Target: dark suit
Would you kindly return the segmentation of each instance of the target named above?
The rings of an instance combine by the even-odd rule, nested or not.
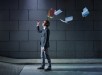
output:
[[[50,30],[48,28],[40,30],[38,25],[37,28],[37,29],[40,34],[41,32],[41,38],[40,43],[41,47],[48,48],[49,46],[49,42]]]
[[[47,28],[40,30],[39,26],[37,26],[37,30],[40,34],[41,32],[41,37],[40,44],[42,48],[43,46],[45,50],[41,50],[41,51],[42,65],[44,68],[45,64],[45,54],[47,59],[48,60],[49,66],[50,68],[51,66],[51,61],[48,53],[49,43],[50,30]]]

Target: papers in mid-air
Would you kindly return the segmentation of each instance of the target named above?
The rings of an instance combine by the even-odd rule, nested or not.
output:
[[[48,11],[48,18],[53,18],[55,10],[52,8]]]
[[[85,6],[84,10],[83,8],[82,17],[84,17],[88,16],[90,12],[89,12],[87,8]]]
[[[55,16],[54,15],[56,16],[62,13],[63,11],[60,9],[56,10],[52,8],[48,11],[48,16],[47,17],[51,19]],[[81,11],[82,17],[87,17],[90,13],[87,7],[83,8],[83,9],[82,13]],[[65,20],[61,19],[59,20],[65,23],[69,23],[68,22],[73,20],[73,16],[67,16],[69,17],[65,17]]]
[[[68,22],[73,20],[73,16],[68,16],[70,17],[65,17],[65,20],[60,19],[60,21],[65,22],[63,23],[68,23]]]
[[[56,15],[56,16],[63,12],[63,11],[59,9],[59,10],[56,11],[55,9],[54,15]]]

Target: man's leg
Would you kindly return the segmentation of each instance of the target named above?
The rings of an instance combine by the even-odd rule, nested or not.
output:
[[[45,67],[45,54],[44,50],[41,50],[41,55],[42,63],[42,67]]]
[[[41,58],[42,60],[41,67],[37,68],[40,69],[44,69],[45,65],[45,53],[43,49],[41,47]]]
[[[51,70],[51,60],[48,52],[48,48],[46,49],[45,50],[45,54],[49,65],[47,69],[45,70]]]

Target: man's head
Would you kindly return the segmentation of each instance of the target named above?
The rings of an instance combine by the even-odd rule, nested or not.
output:
[[[44,26],[49,27],[50,23],[48,20],[44,20],[42,24]]]

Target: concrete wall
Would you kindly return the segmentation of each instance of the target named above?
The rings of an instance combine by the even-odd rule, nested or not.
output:
[[[40,58],[40,47],[39,42],[40,38],[40,34],[37,33],[36,28],[36,20],[40,20],[42,21],[46,19],[47,15],[47,13],[50,8],[59,9],[59,8],[63,10],[63,13],[58,16],[54,17],[55,18],[50,21],[51,23],[50,28],[51,32],[50,41],[50,46],[49,51],[51,58],[101,58],[102,56],[102,46],[101,48],[102,42],[102,25],[101,27],[102,21],[102,0],[0,0],[0,55],[14,58]],[[70,16],[72,15],[74,16],[74,20],[71,22],[67,24],[63,23],[59,21],[60,18],[64,19],[65,16]],[[81,14],[82,10],[85,6],[89,9],[90,13],[90,14],[88,17],[84,18],[82,18]]]

